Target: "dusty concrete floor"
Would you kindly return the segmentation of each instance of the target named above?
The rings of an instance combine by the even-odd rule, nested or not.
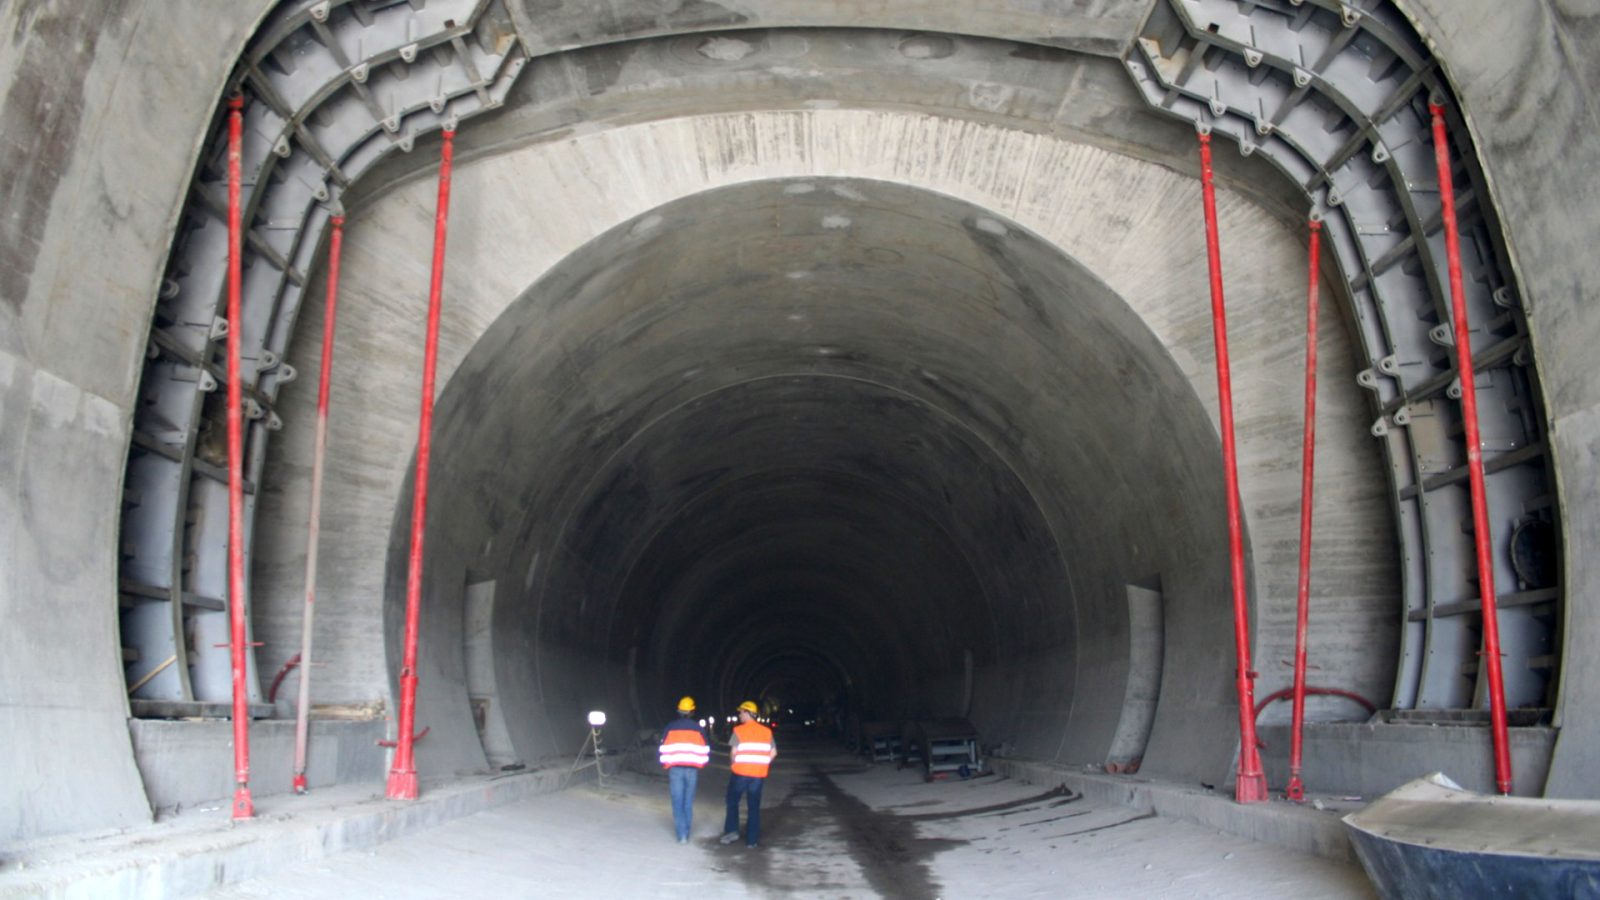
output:
[[[1198,826],[1152,817],[1127,807],[1096,805],[1069,792],[988,776],[967,781],[923,782],[918,771],[865,764],[831,749],[787,746],[769,782],[763,808],[763,840],[760,849],[720,844],[726,762],[714,761],[701,777],[691,845],[675,844],[664,775],[627,772],[608,779],[605,791],[584,787],[503,806],[361,852],[348,853],[214,891],[213,898],[304,898],[354,895],[387,898],[458,897],[726,897],[929,898],[1004,897],[1372,897],[1360,868],[1256,843]]]

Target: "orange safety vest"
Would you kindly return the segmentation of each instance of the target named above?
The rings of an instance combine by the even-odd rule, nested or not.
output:
[[[659,747],[659,760],[663,767],[687,766],[699,769],[707,764],[710,754],[710,749],[700,731],[696,729],[679,728],[667,731]]]
[[[760,723],[753,721],[734,727],[735,742],[732,749],[732,773],[739,775],[761,778],[767,777],[769,767],[776,754],[772,730]]]

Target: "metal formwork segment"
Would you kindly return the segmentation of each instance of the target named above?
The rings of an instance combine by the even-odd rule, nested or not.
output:
[[[426,4],[354,0],[285,3],[259,29],[231,82],[246,94],[242,156],[243,268],[240,379],[245,413],[246,558],[269,434],[282,426],[274,407],[280,388],[298,375],[283,359],[324,228],[340,194],[360,173],[390,151],[409,151],[417,137],[500,104],[523,67],[523,52],[500,0],[431,0]],[[122,599],[127,681],[133,686],[158,662],[175,655],[176,662],[138,687],[135,714],[167,715],[185,709],[214,714],[231,692],[226,598],[227,490],[221,439],[222,408],[213,393],[226,382],[220,358],[228,324],[222,318],[227,254],[225,141],[219,117],[203,147],[157,302],[128,469],[122,579],[136,590]],[[252,652],[247,683],[252,701],[261,695]]]
[[[1427,100],[1450,94],[1430,54],[1407,20],[1388,3],[1351,4],[1321,0],[1163,0],[1154,9],[1125,65],[1151,106],[1235,140],[1246,155],[1259,153],[1303,187],[1314,211],[1324,215],[1334,255],[1347,283],[1358,340],[1370,365],[1357,380],[1374,393],[1374,434],[1386,442],[1401,551],[1403,622],[1395,707],[1460,708],[1482,702],[1477,652],[1481,619],[1465,474],[1466,449],[1456,402],[1461,390],[1444,281],[1443,233]],[[1495,541],[1497,583],[1518,586],[1500,612],[1513,706],[1550,707],[1556,669],[1554,630],[1561,602],[1559,586],[1522,584],[1510,570],[1509,535],[1532,520],[1559,526],[1549,497],[1549,463],[1526,329],[1505,247],[1476,159],[1456,154],[1453,168],[1462,186],[1458,200],[1476,385],[1487,400],[1480,412]],[[1472,146],[1458,114],[1448,120],[1457,148]],[[1552,593],[1535,605],[1515,602],[1530,589]]]

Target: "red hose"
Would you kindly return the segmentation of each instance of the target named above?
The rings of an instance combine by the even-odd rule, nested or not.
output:
[[[267,697],[268,703],[275,703],[277,693],[282,683],[291,671],[300,664],[302,657],[299,653],[285,662],[274,678],[268,692]]]
[[[1344,697],[1360,704],[1371,714],[1375,714],[1378,710],[1375,704],[1363,696],[1353,692],[1341,689],[1312,686],[1303,686],[1303,690],[1306,695],[1322,695]],[[1272,703],[1291,696],[1295,693],[1295,688],[1290,687],[1278,690],[1261,699],[1255,707],[1254,716],[1258,719],[1261,713]]]

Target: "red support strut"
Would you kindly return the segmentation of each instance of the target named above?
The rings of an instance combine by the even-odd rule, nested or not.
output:
[[[1299,801],[1305,799],[1301,773],[1306,677],[1314,461],[1319,267],[1321,222],[1313,218],[1309,223],[1309,263],[1307,313],[1307,330],[1301,508],[1296,637],[1294,665],[1293,703],[1290,760],[1290,778],[1285,792],[1289,799]]]
[[[292,788],[295,793],[304,794],[309,789],[306,776],[313,620],[320,530],[320,515],[328,421],[331,369],[334,345],[338,285],[344,217],[336,215],[331,218],[332,228],[329,247],[328,274],[318,399],[318,414],[314,442],[314,459],[309,519],[304,613],[302,629],[301,667],[296,724],[296,738]]]
[[[1215,347],[1229,536],[1236,661],[1236,682],[1240,735],[1240,748],[1236,787],[1236,801],[1242,803],[1264,802],[1269,798],[1261,764],[1254,720],[1253,680],[1257,674],[1251,670],[1248,612],[1231,393],[1231,380],[1226,335],[1225,308],[1209,133],[1201,131],[1199,143]]]
[[[228,222],[229,244],[227,270],[227,425],[229,504],[229,586],[230,648],[233,691],[233,733],[236,789],[232,809],[232,819],[253,819],[254,811],[249,786],[249,754],[245,592],[243,562],[243,493],[242,478],[243,456],[240,369],[242,267],[241,176],[243,97],[237,94],[229,99],[228,142]]]
[[[1495,587],[1483,469],[1473,362],[1460,262],[1459,239],[1449,149],[1442,104],[1430,103],[1436,164],[1442,207],[1455,345],[1457,353],[1468,465],[1473,526],[1482,610],[1483,656],[1487,673],[1496,785],[1501,794],[1511,794],[1513,779],[1509,747]]]
[[[392,799],[416,799],[419,793],[413,753],[415,713],[417,647],[423,568],[423,553],[434,385],[451,176],[454,129],[445,129],[443,133],[426,339],[416,469],[413,499],[403,659],[400,675],[400,704],[396,748],[387,783],[387,796]]]

